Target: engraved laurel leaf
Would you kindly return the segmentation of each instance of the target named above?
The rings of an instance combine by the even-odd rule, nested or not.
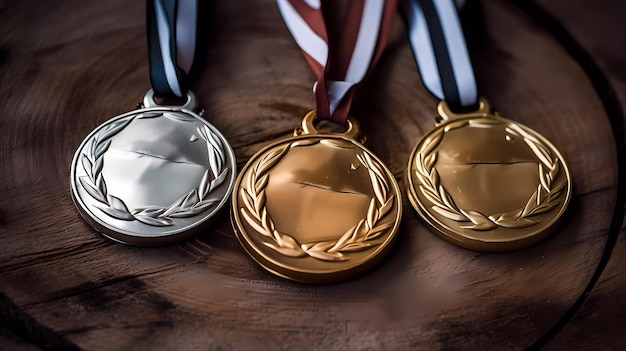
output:
[[[542,205],[533,210],[530,214],[531,215],[537,215],[545,213],[551,210],[557,206],[558,204],[558,202],[552,202],[544,205]]]
[[[489,216],[489,219],[493,221],[493,222],[510,221],[520,218],[519,211],[513,211],[504,213],[501,214],[496,216],[496,215]]]
[[[446,192],[442,185],[439,185],[439,194],[445,205],[453,211],[453,212],[458,213],[457,208],[453,200],[447,191]]]
[[[273,233],[279,245],[282,247],[288,248],[296,250],[301,250],[300,246],[296,240],[294,238],[287,234],[281,233],[279,231],[275,230],[274,229]]]
[[[255,200],[255,209],[259,214],[261,211],[261,209],[265,207],[265,189],[264,189],[260,191]]]
[[[335,252],[339,250],[345,243],[353,237],[359,228],[359,227],[363,226],[364,222],[362,219],[358,224],[347,230],[331,248],[326,251],[331,252]]]
[[[81,161],[84,171],[86,172],[90,179],[93,179],[92,166],[92,164],[88,158],[84,155],[82,155],[81,157],[82,163]]]
[[[518,218],[520,219],[512,220],[503,220],[497,221],[497,224],[502,227],[515,229],[527,227],[531,226],[537,223],[538,221],[527,218]]]
[[[444,134],[442,133],[438,133],[430,137],[425,143],[425,147],[423,148],[421,153],[424,155],[427,155],[431,153],[440,143],[442,139]]]
[[[444,217],[452,220],[460,222],[467,221],[467,217],[461,215],[450,211],[447,208],[438,206],[433,206],[432,209]]]
[[[203,210],[199,209],[195,209],[193,208],[191,209],[178,211],[169,215],[169,218],[180,218],[189,217],[197,214],[201,212]]]
[[[349,259],[346,256],[339,252],[318,251],[314,250],[310,250],[306,252],[306,253],[312,257],[322,260],[327,261],[345,261]]]
[[[312,250],[317,251],[326,251],[335,245],[335,241],[329,240],[331,241],[325,241],[314,243],[302,244],[301,247],[304,251]]]
[[[209,161],[211,170],[215,176],[220,172],[222,165],[224,161],[224,155],[222,151],[222,143],[213,134],[205,124],[202,128],[198,128],[198,131],[207,143],[207,147],[209,152]]]
[[[168,207],[164,213],[159,216],[164,217],[166,217],[175,212],[180,208],[182,203],[183,203],[187,196],[186,194],[178,199]]]
[[[258,179],[255,184],[256,189],[260,189],[265,188],[268,182],[269,178],[269,174],[266,174]]]
[[[96,188],[99,190],[100,194],[107,194],[107,188],[106,183],[104,178],[101,173],[97,178],[96,181]]]
[[[192,206],[192,211],[194,211],[194,213],[199,213],[219,202],[222,199],[218,198],[211,198],[199,202]]]
[[[241,209],[241,213],[242,215],[246,220],[246,222],[258,232],[265,236],[271,237],[271,234],[264,227],[259,224],[258,220],[251,218],[253,217],[249,214],[251,213],[245,209]]]
[[[535,154],[539,159],[546,167],[550,168],[552,163],[549,156],[545,150],[545,149],[541,148],[536,144],[526,140],[527,145],[533,150]]]
[[[174,121],[185,122],[195,122],[196,120],[195,118],[187,116],[186,114],[179,113],[165,112],[161,115],[164,117]]]
[[[367,233],[364,239],[364,241],[369,240],[373,240],[377,238],[384,233],[387,229],[391,228],[394,224],[393,222],[385,222],[375,227]],[[341,250],[344,251],[344,249]]]
[[[550,179],[554,180],[559,173],[560,172],[559,159],[557,158],[556,157],[552,168],[549,173]]]
[[[89,194],[91,196],[98,201],[104,203],[106,203],[106,201],[102,194],[94,187],[91,185],[89,181],[84,178],[89,178],[86,176],[80,176],[79,180],[82,186]]]
[[[203,174],[203,176],[200,182],[200,184],[198,188],[198,195],[200,200],[202,201],[209,191],[210,189],[210,183],[209,178],[210,178],[209,174],[209,170],[207,168]]]
[[[521,217],[525,217],[528,216],[535,206],[537,199],[538,192],[536,190],[531,196],[527,202],[521,214]]]
[[[433,153],[429,155],[426,159],[424,163],[425,168],[428,169],[433,169],[433,167],[435,164],[437,160],[438,154],[437,152],[433,152]]]
[[[209,192],[214,190],[217,187],[222,184],[225,179],[228,172],[228,169],[226,168],[211,182]]]
[[[112,195],[108,195],[107,198],[108,202],[112,208],[118,210],[130,213],[128,209],[122,200]]]
[[[200,201],[196,189],[193,189],[186,197],[181,206],[181,208],[186,209],[191,207],[196,203]]]
[[[468,218],[473,224],[472,226],[460,226],[463,228],[470,228],[476,230],[489,230],[497,227],[497,225],[490,221],[488,217],[477,211],[469,210],[462,210],[461,208],[460,212]]]
[[[343,247],[342,250],[344,252],[349,252],[362,251],[370,247],[376,245],[372,243],[367,243],[361,242],[359,243],[355,243],[349,244]]]
[[[262,208],[260,218],[261,224],[264,229],[265,230],[271,233],[272,233],[276,230],[275,229],[272,224],[269,223],[273,221],[271,221],[268,215],[267,209],[266,208]]]
[[[256,174],[263,174],[272,167],[275,163],[279,161],[287,150],[288,150],[289,146],[284,147],[279,149],[274,150],[265,156],[259,163],[257,167]]]
[[[539,167],[539,176],[540,182],[544,190],[549,193],[550,191],[550,182],[549,175],[543,171],[543,166],[540,162]]]
[[[372,198],[369,205],[367,215],[367,225],[370,229],[374,227],[374,222],[377,218],[378,215],[376,205],[376,199]]]
[[[433,193],[432,190],[424,186],[420,185],[419,187],[423,195],[432,203],[440,207],[446,207],[444,204],[438,196],[438,195]]]
[[[133,119],[134,118],[130,117],[114,123],[109,127],[110,128],[104,130],[98,134],[97,139],[101,141],[101,142],[107,140],[111,137],[118,133],[128,125]]]
[[[375,181],[377,180],[376,175],[370,172],[370,176],[372,183],[374,192],[377,199],[379,203],[384,203],[384,200],[386,196],[386,192],[384,188],[379,184]]]
[[[426,185],[430,185],[429,187],[425,187],[424,189],[430,192],[435,196],[437,196],[436,195],[433,190],[431,182],[428,176],[429,173],[424,171],[425,172],[421,172],[419,170],[415,172],[415,174],[419,179],[419,183]]]
[[[102,172],[103,164],[103,157],[99,157],[101,158],[97,158],[92,167],[92,174],[95,175],[100,174],[101,170]]]
[[[108,215],[112,217],[117,219],[130,221],[134,220],[134,218],[130,213],[112,208],[110,207],[105,207],[95,206],[99,209]]]
[[[173,222],[171,219],[154,217],[146,215],[135,215],[134,218],[141,222],[149,225],[162,227],[165,226],[169,226],[173,224]]]
[[[364,157],[367,162],[367,166],[374,172],[379,179],[384,179],[383,171],[381,167],[375,162],[374,161],[368,153],[363,153]]]
[[[379,220],[385,217],[389,212],[392,208],[393,205],[394,195],[391,195],[387,200],[380,208],[378,211],[379,212],[378,219]]]
[[[253,205],[253,203],[254,199],[248,191],[244,188],[240,188],[240,195],[243,201],[245,206],[244,208],[253,209],[257,208]],[[256,215],[256,212],[250,212],[252,213]],[[260,216],[255,216],[259,219],[260,219]]]
[[[155,207],[151,208],[144,208],[134,209],[131,213],[136,216],[137,215],[152,216],[157,215],[157,216],[164,212],[164,209],[159,207]]]
[[[440,177],[438,171],[434,168],[433,167],[429,175],[429,178],[434,189],[438,189],[440,186]]]
[[[286,256],[291,257],[297,258],[306,256],[306,253],[301,249],[300,248],[296,249],[288,248],[279,246],[279,245],[269,242],[263,242],[263,246],[264,245]]]
[[[97,159],[101,157],[108,149],[111,144],[111,140],[110,139],[101,143],[96,147],[95,152],[95,158]]]
[[[211,152],[209,152],[209,163],[210,169],[213,173],[216,176],[219,169],[218,161],[218,157],[215,153]],[[207,146],[208,148],[211,146]]]

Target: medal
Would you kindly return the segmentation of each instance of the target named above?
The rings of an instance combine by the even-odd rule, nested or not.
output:
[[[318,77],[315,87],[317,110],[306,115],[292,137],[276,141],[255,154],[241,171],[232,196],[232,222],[238,239],[249,255],[265,269],[279,276],[298,281],[314,283],[329,283],[350,279],[370,269],[382,260],[392,247],[401,218],[401,198],[399,188],[392,174],[376,156],[362,145],[359,126],[355,119],[347,116],[350,103],[351,87],[360,81],[380,53],[395,4],[372,1],[353,1],[347,25],[353,29],[368,28],[357,33],[360,40],[346,45],[350,50],[347,55],[346,67],[335,75],[325,69],[329,60],[326,33],[320,8],[299,0],[279,0],[278,5],[287,25]],[[318,118],[329,119],[348,126],[346,133],[322,133],[315,128],[314,122]],[[365,25],[366,14],[375,20]],[[338,59],[335,67],[341,67],[344,62]]]
[[[404,2],[409,28],[409,37],[424,83],[431,93],[445,101],[439,102],[436,128],[423,137],[412,152],[408,163],[406,179],[410,201],[429,229],[443,239],[462,247],[482,251],[503,251],[519,249],[534,244],[548,236],[555,228],[564,213],[571,198],[571,180],[568,168],[561,154],[548,140],[532,129],[495,114],[486,100],[478,98],[475,80],[458,17],[453,1],[410,0]]]
[[[197,1],[156,1],[148,1],[151,79],[153,87],[145,96],[141,108],[110,119],[88,135],[78,148],[71,165],[71,192],[75,205],[86,222],[112,240],[127,244],[146,246],[164,245],[187,239],[197,234],[214,220],[218,211],[226,204],[234,185],[236,162],[233,150],[220,132],[197,113],[196,99],[193,93],[184,89],[185,74],[191,66],[194,54],[197,7]],[[155,93],[160,97],[186,97],[185,103],[179,106],[160,105],[155,102]],[[175,40],[177,48],[170,47]]]

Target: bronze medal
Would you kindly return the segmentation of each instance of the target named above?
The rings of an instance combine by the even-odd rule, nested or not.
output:
[[[481,99],[479,111],[467,114],[455,114],[448,109],[446,102],[439,102],[438,113],[442,120],[437,127],[422,138],[410,156],[407,171],[407,181],[409,199],[430,230],[442,238],[459,246],[480,251],[504,251],[518,249],[534,244],[548,236],[552,232],[563,215],[572,196],[571,178],[567,165],[558,150],[540,134],[520,124],[493,114],[486,100]]]
[[[237,178],[232,198],[232,220],[237,237],[245,249],[262,267],[275,274],[293,280],[312,283],[329,283],[349,279],[368,270],[382,259],[391,247],[397,232],[402,212],[399,187],[393,176],[381,161],[358,141],[359,127],[354,119],[348,118],[348,132],[341,134],[323,134],[314,129],[315,112],[311,112],[303,119],[302,128],[296,128],[294,136],[274,142],[257,153],[250,159]]]

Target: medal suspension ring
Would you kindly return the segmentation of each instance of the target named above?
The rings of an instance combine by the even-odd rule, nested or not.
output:
[[[467,121],[458,121],[447,125],[442,129],[436,132],[425,142],[415,160],[417,169],[415,172],[421,183],[419,187],[422,194],[433,204],[432,209],[447,219],[459,222],[469,222],[471,223],[460,228],[476,230],[490,230],[498,227],[511,228],[522,228],[531,226],[537,223],[533,216],[545,213],[551,210],[560,203],[557,199],[564,189],[567,183],[565,179],[556,180],[561,171],[560,160],[538,139],[524,130],[518,125],[511,123],[506,128],[507,132],[521,137],[534,153],[539,160],[539,183],[537,189],[528,200],[525,206],[508,212],[488,215],[472,210],[459,208],[448,193],[440,183],[440,177],[435,167],[438,152],[434,151],[441,142],[445,133],[451,130],[464,127],[470,122]],[[489,122],[479,122],[484,124]]]
[[[86,147],[81,155],[81,163],[87,175],[79,178],[81,186],[96,200],[103,204],[96,207],[108,215],[116,219],[129,221],[136,220],[149,225],[162,227],[173,225],[173,218],[188,217],[194,216],[222,200],[220,197],[206,197],[225,180],[228,168],[222,170],[225,159],[222,143],[219,139],[215,137],[206,125],[197,128],[197,132],[206,143],[207,147],[210,170],[213,174],[212,181],[207,168],[198,186],[167,207],[154,207],[130,209],[124,204],[123,200],[108,193],[106,183],[102,173],[104,162],[104,155],[110,146],[112,137],[121,131],[134,119],[163,117],[181,121],[191,122],[196,120],[182,115],[166,112],[147,112],[127,117],[111,124],[95,134],[90,144]]]
[[[385,230],[393,226],[394,222],[379,223],[391,210],[394,200],[394,195],[388,193],[390,189],[380,166],[375,163],[367,153],[360,154],[356,156],[363,166],[367,168],[374,190],[375,196],[371,199],[366,218],[348,230],[337,240],[324,241],[301,244],[289,234],[278,232],[265,206],[266,200],[265,188],[268,183],[270,174],[266,173],[282,158],[291,147],[297,146],[310,145],[319,141],[297,141],[283,147],[270,152],[263,156],[254,167],[245,187],[240,187],[240,194],[244,204],[240,211],[248,224],[267,239],[262,244],[286,256],[293,257],[305,257],[309,256],[324,261],[345,261],[350,259],[344,253],[364,250],[379,244],[371,242],[382,235]],[[331,144],[336,143],[331,139],[325,139],[318,142]]]

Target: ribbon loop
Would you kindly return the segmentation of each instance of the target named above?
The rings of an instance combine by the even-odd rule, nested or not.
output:
[[[368,71],[375,65],[385,45],[397,4],[397,0],[351,0],[343,36],[338,47],[329,45],[328,35],[319,0],[277,0],[278,8],[288,28],[312,69],[317,77],[314,87],[317,114],[319,118],[330,119],[342,124],[346,123],[352,97],[352,87],[360,82]]]

